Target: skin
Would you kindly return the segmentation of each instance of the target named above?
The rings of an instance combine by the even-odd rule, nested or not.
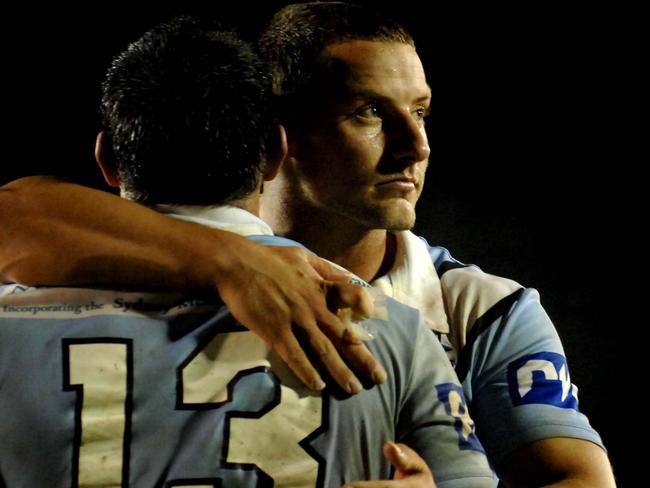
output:
[[[362,41],[349,41],[328,46],[326,53],[342,67],[344,74],[328,97],[319,93],[300,128],[287,127],[288,145],[287,159],[274,183],[266,185],[262,201],[262,215],[278,232],[305,243],[309,248],[369,280],[386,272],[394,263],[394,243],[388,230],[409,229],[415,218],[415,204],[421,192],[429,151],[422,116],[428,109],[429,91],[419,59],[411,46],[393,43]],[[579,439],[551,438],[532,443],[512,453],[497,470],[507,486],[612,487],[616,484],[606,455],[598,446]],[[418,473],[390,482],[377,481],[362,486],[433,486]]]
[[[415,221],[415,205],[421,193],[430,152],[424,125],[424,117],[428,112],[431,93],[420,61],[414,48],[406,44],[363,41],[352,41],[330,45],[325,53],[339,65],[345,66],[346,74],[332,91],[334,95],[326,96],[306,122],[307,129],[288,130],[288,155],[278,175],[263,195],[263,218],[270,222],[276,232],[301,241],[318,254],[336,262],[366,280],[370,280],[386,271],[386,264],[392,264],[393,252],[385,230],[411,229]]]
[[[249,324],[249,329],[261,336],[279,355],[288,364],[293,366],[299,379],[311,381],[314,389],[323,389],[326,385],[315,368],[311,365],[293,333],[293,323],[303,330],[298,332],[316,355],[323,368],[348,394],[356,394],[362,391],[363,385],[352,373],[342,357],[353,367],[367,375],[376,383],[383,383],[386,379],[386,372],[358,337],[330,310],[316,318],[311,316],[319,312],[318,308],[295,304],[292,312],[296,315],[288,323],[290,327],[281,327],[287,323],[285,316],[288,311],[285,307],[279,315],[270,315],[267,310],[275,310],[280,307],[270,307],[263,302],[282,294],[283,286],[279,286],[263,272],[247,273],[236,267],[230,278],[219,289],[220,295],[235,317],[241,317],[242,323]],[[319,286],[325,302],[337,308],[350,308],[352,316],[369,316],[372,310],[369,298],[362,287],[341,280],[333,282],[321,282]],[[104,132],[100,132],[96,138],[95,156],[106,181],[110,186],[119,188],[122,197],[126,198],[127,193],[119,178],[118,166]],[[274,178],[286,154],[286,140],[284,129],[280,126],[275,146],[279,148],[277,153],[269,156],[264,180],[269,181]],[[326,276],[331,265],[318,258],[313,259],[297,250],[293,250],[293,261],[300,263],[309,273],[308,278],[317,278],[316,273]],[[260,214],[261,182],[252,193],[239,200],[230,202],[230,205],[244,209],[256,216]],[[271,334],[268,327],[256,327],[261,323],[281,324],[271,329],[280,332],[285,332],[284,340],[279,340]],[[272,261],[258,263],[254,266],[268,270],[274,265]],[[267,278],[267,282],[258,288],[253,282]],[[246,295],[246,306],[241,305],[241,295]],[[256,255],[247,254],[245,259],[249,260]],[[308,286],[305,290],[315,292],[314,288]],[[242,260],[241,252],[237,261]],[[303,278],[300,273],[295,278]]]
[[[298,240],[303,238],[305,244],[319,254],[343,266],[369,282],[384,273],[393,265],[395,244],[387,231],[412,229],[416,218],[415,206],[422,190],[430,153],[424,120],[429,110],[431,94],[421,62],[414,48],[401,43],[350,41],[329,45],[324,53],[341,74],[339,79],[333,78],[333,85],[304,126],[294,131],[288,130],[288,154],[278,176],[263,195],[263,216],[277,232]],[[394,480],[362,481],[345,485],[349,487],[436,487],[433,478],[424,461],[405,445],[386,444],[384,454],[396,468]]]
[[[340,387],[352,394],[362,389],[355,373],[379,383],[386,379],[385,371],[360,340],[351,333],[347,324],[328,309],[329,304],[351,307],[358,315],[368,314],[368,298],[360,287],[346,284],[349,275],[301,248],[263,246],[239,235],[169,218],[157,212],[109,193],[46,177],[31,177],[12,182],[0,188],[0,218],[4,235],[0,242],[0,281],[37,285],[77,285],[116,284],[173,289],[193,288],[208,293],[217,291],[237,319],[265,340],[305,384],[316,390],[324,389],[325,383],[315,366],[320,364]],[[307,356],[306,351],[315,353],[316,360]],[[189,247],[188,235],[193,236]]]
[[[425,462],[418,456],[416,452],[404,444],[388,442],[383,447],[384,456],[391,462],[395,469],[394,480],[358,481],[350,483],[346,483],[342,488],[435,488],[436,486],[431,473]]]
[[[314,117],[308,121],[307,130],[288,130],[289,150],[287,159],[263,204],[264,214],[278,232],[299,240],[322,256],[343,266],[369,281],[387,272],[394,264],[394,246],[389,230],[409,230],[415,222],[415,206],[421,192],[430,153],[422,117],[428,112],[430,92],[420,60],[414,48],[406,44],[355,40],[329,45],[324,53],[343,75],[323,104],[316,106]],[[498,471],[507,486],[520,487],[612,487],[616,484],[606,455],[600,447],[580,439],[553,438],[531,443],[511,454]],[[399,484],[393,485],[383,482],[350,485],[379,488],[383,486],[430,486],[417,475]]]

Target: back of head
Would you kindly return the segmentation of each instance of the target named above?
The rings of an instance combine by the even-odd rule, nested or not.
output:
[[[106,130],[111,143],[123,191],[128,198],[150,205],[162,203],[199,205],[222,204],[245,197],[255,189],[264,170],[263,165],[274,126],[269,104],[270,77],[264,65],[251,47],[231,32],[220,31],[213,25],[191,18],[181,17],[151,29],[114,59],[104,82],[101,108]]]
[[[322,54],[327,45],[354,40],[382,41],[403,43],[414,46],[413,38],[401,25],[371,9],[351,3],[319,1],[288,5],[275,14],[260,38],[260,50],[270,64],[273,78],[273,93],[280,98],[279,103],[285,119],[293,114],[298,115],[307,97],[318,96],[318,90],[326,90],[328,65]]]

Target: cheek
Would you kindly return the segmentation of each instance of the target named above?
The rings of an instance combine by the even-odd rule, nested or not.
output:
[[[421,163],[419,163],[420,183],[420,187],[417,196],[418,200],[424,189],[424,185],[426,178],[426,174],[428,166],[428,160]]]
[[[383,156],[385,146],[383,132],[380,130],[374,132],[370,130],[364,130],[340,139],[338,150],[342,162],[345,161],[348,171],[359,176],[371,173],[375,173],[377,167]]]
[[[427,170],[429,165],[429,161],[427,160],[420,163],[419,164],[419,171],[421,175],[421,180],[423,184],[424,182]]]
[[[381,123],[373,125],[370,125],[361,129],[346,131],[344,134],[345,140],[357,151],[361,153],[371,154],[373,152],[382,152],[385,145],[385,137]]]

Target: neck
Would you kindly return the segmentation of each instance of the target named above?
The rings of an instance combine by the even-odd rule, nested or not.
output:
[[[257,192],[253,194],[238,200],[233,201],[228,203],[229,205],[240,208],[249,212],[258,217],[260,217],[260,196]]]
[[[396,241],[393,235],[382,229],[368,229],[353,223],[346,224],[340,220],[332,221],[331,215],[325,216],[311,209],[303,212],[296,212],[289,213],[285,210],[281,215],[269,219],[265,212],[264,217],[278,235],[282,235],[301,243],[321,257],[336,263],[350,271],[364,280],[369,282],[387,273],[395,261]]]
[[[310,203],[309,200],[298,195],[292,185],[287,184],[281,175],[266,186],[261,198],[262,219],[268,223],[276,234],[287,237],[301,243],[321,257],[336,263],[369,282],[381,276],[390,270],[395,261],[396,243],[394,236],[383,229],[372,228],[355,219]]]

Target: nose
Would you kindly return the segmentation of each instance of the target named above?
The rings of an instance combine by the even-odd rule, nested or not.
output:
[[[394,159],[407,164],[413,164],[418,162],[427,160],[430,154],[430,150],[423,120],[415,117],[410,113],[403,114],[401,113],[395,116],[386,127],[386,137],[390,152]]]

